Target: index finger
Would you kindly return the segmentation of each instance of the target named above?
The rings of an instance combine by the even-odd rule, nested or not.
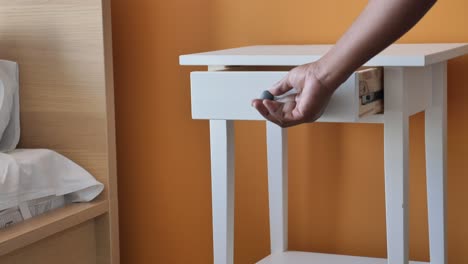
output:
[[[294,87],[290,84],[289,79],[289,72],[285,77],[275,84],[269,89],[270,93],[271,93],[276,96],[279,96],[291,90]]]

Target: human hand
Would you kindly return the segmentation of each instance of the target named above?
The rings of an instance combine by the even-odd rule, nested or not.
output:
[[[318,68],[318,64],[315,62],[293,68],[284,78],[268,90],[273,96],[281,96],[294,88],[298,93],[287,95],[280,100],[256,99],[252,100],[252,106],[256,108],[259,113],[268,120],[284,128],[308,122],[312,122],[316,120],[321,116],[337,86],[327,87],[319,80]]]

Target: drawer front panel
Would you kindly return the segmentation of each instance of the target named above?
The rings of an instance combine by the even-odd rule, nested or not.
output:
[[[191,81],[192,117],[196,119],[250,120],[265,120],[251,105],[252,99],[259,97],[261,93],[283,78],[288,73],[284,71],[277,72],[273,71],[262,72],[252,71],[241,71],[237,72],[228,71],[224,72],[191,72]],[[364,121],[359,119],[359,82],[357,78],[357,74],[353,74],[348,80],[339,87],[332,97],[324,113],[318,122],[353,122]],[[371,118],[369,122],[376,122]]]

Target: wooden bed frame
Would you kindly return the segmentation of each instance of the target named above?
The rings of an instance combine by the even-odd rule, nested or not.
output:
[[[119,263],[119,251],[117,205],[117,192],[112,59],[110,11],[110,0],[0,0],[0,58],[19,62],[20,70],[21,148],[49,148],[65,155],[84,167],[105,185],[105,191],[92,203],[74,204],[0,231],[0,264],[42,263],[53,264],[65,263],[70,264]]]

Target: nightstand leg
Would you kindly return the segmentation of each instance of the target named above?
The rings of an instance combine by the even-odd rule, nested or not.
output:
[[[283,252],[287,250],[288,236],[288,183],[287,164],[288,160],[287,153],[287,130],[280,127],[270,122],[266,122],[267,134],[267,148],[268,170],[268,182],[269,204],[270,234],[271,253]]]
[[[385,68],[385,103],[384,126],[384,148],[385,170],[386,221],[387,231],[387,246],[388,264],[408,264],[408,155],[408,132],[409,120],[407,112],[404,68]]]
[[[214,258],[214,264],[233,264],[234,236],[234,130],[233,121],[219,120],[210,120],[211,167],[212,191],[213,236]]]
[[[430,247],[430,264],[447,264],[446,243],[446,143],[447,139],[446,130],[447,123],[446,88],[446,63],[440,63],[432,66],[432,104],[425,112],[425,131],[426,153],[427,200],[428,204],[429,233]]]

